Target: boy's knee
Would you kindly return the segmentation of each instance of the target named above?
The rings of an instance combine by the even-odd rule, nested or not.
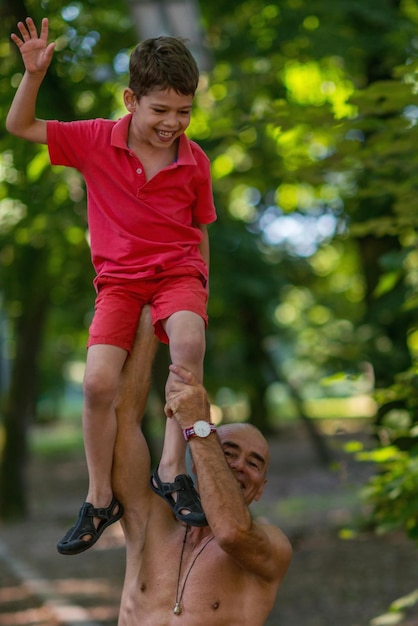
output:
[[[92,375],[86,375],[83,385],[83,390],[85,402],[90,403],[111,403],[115,398],[117,390],[117,384],[113,379],[102,374],[100,375],[94,374]]]
[[[174,338],[170,339],[170,350],[171,354],[175,353],[179,359],[183,355],[187,358],[187,362],[191,359],[196,361],[202,359],[204,356],[206,345],[204,332],[195,329]]]

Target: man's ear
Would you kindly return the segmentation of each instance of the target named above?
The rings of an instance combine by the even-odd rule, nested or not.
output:
[[[123,98],[126,109],[132,114],[135,110],[137,102],[137,99],[132,89],[130,88],[125,88],[124,92],[123,93]]]

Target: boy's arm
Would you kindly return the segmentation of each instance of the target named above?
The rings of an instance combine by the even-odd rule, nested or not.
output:
[[[34,23],[31,18],[26,18],[26,24],[19,22],[18,27],[21,37],[13,33],[11,37],[20,50],[25,67],[25,73],[15,95],[6,120],[6,127],[9,132],[17,136],[33,142],[47,144],[46,120],[36,119],[35,113],[36,102],[39,89],[51,61],[55,45],[54,43],[47,44],[48,34],[48,21],[45,17],[42,21],[41,31],[39,37]]]

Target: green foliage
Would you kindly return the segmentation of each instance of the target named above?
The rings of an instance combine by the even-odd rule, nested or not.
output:
[[[379,473],[369,481],[368,485],[363,488],[362,494],[365,500],[372,508],[370,521],[378,532],[384,533],[401,529],[414,541],[418,541],[418,506],[416,495],[418,488],[418,447],[417,445],[408,452],[402,451],[397,446],[389,446],[359,455],[359,460],[372,461],[377,464]]]
[[[379,404],[379,408],[376,432],[380,445],[368,452],[360,447],[360,451],[353,449],[359,462],[370,462],[376,465],[376,472],[362,490],[362,497],[367,504],[369,512],[367,516],[368,523],[381,533],[402,529],[413,541],[418,542],[418,505],[416,497],[418,486],[418,372],[416,364],[407,371],[397,375],[394,384],[385,389],[377,390],[375,396]]]
[[[379,470],[363,494],[373,510],[373,521],[379,529],[403,528],[412,538],[417,539],[417,390],[415,369],[417,309],[416,247],[417,205],[417,115],[416,100],[417,68],[415,34],[418,17],[418,6],[414,0],[401,3],[347,2],[284,2],[267,4],[255,1],[228,3],[221,21],[213,18],[219,8],[215,2],[205,7],[209,33],[223,61],[213,71],[211,118],[215,117],[209,141],[215,139],[215,180],[231,216],[244,222],[265,244],[262,249],[282,278],[271,312],[276,328],[267,340],[278,372],[285,373],[288,381],[296,380],[299,387],[312,393],[309,381],[336,371],[359,372],[361,360],[371,363],[377,387],[379,439],[375,450],[362,457],[376,462]],[[328,212],[335,220],[335,231],[302,260],[303,251],[286,250],[286,241],[278,236],[274,243],[269,235],[275,222],[285,228],[285,214],[321,217]]]

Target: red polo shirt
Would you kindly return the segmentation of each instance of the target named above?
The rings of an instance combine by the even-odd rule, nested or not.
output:
[[[196,268],[207,279],[207,268],[198,248],[203,234],[194,224],[209,224],[216,219],[212,193],[209,160],[200,147],[184,135],[180,136],[177,160],[147,181],[140,161],[127,145],[128,132],[131,114],[116,121],[101,119],[70,122],[47,121],[48,145],[51,164],[74,167],[83,175],[87,188],[88,222],[90,234],[92,261],[98,277],[103,276],[136,279],[154,276],[170,268],[185,266]]]

